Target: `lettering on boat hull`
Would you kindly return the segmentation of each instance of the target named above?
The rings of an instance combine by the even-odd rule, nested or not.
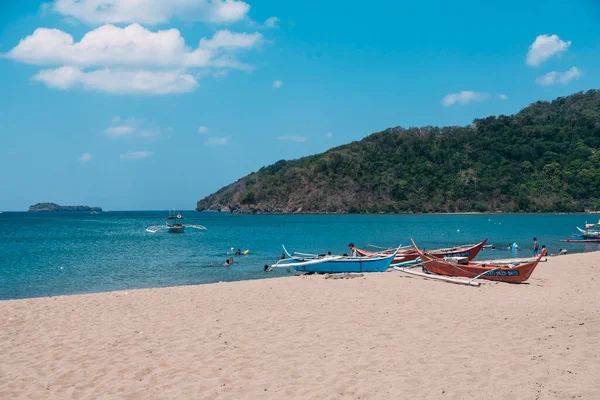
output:
[[[486,274],[486,276],[519,276],[520,274],[518,270],[499,270],[497,271],[493,271]]]
[[[466,252],[450,253],[449,253],[444,256],[449,257],[469,257],[470,255],[470,251],[464,251]]]

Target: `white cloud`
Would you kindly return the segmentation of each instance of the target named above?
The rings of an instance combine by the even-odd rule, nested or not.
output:
[[[83,163],[89,162],[93,158],[91,153],[85,153],[81,155],[78,160]]]
[[[120,94],[159,94],[191,92],[197,88],[199,76],[213,75],[224,76],[228,69],[251,70],[251,66],[238,61],[235,57],[236,50],[253,48],[259,45],[264,37],[259,33],[235,33],[225,30],[215,32],[212,38],[203,38],[196,49],[189,48],[177,29],[150,31],[136,23],[123,28],[110,25],[101,26],[85,34],[79,42],[75,42],[71,35],[60,30],[43,28],[36,29],[33,34],[22,39],[6,56],[20,62],[39,65],[54,65],[59,67],[40,71],[32,79],[45,83],[50,88],[65,90],[77,87]],[[198,71],[187,71],[202,68]]]
[[[280,136],[276,139],[280,140],[289,141],[299,142],[304,142],[308,139],[306,137],[302,136],[296,136],[292,135],[290,136]]]
[[[64,65],[86,67],[98,66],[107,67],[122,66],[135,67],[190,68],[215,66],[220,67],[236,68],[236,64],[231,62],[224,66],[221,58],[237,49],[255,47],[262,41],[261,33],[233,33],[227,30],[216,31],[211,39],[202,38],[198,48],[193,50],[186,46],[185,41],[177,29],[161,30],[153,32],[137,24],[132,24],[124,28],[108,25],[101,26],[85,34],[79,42],[75,42],[71,35],[58,29],[39,28],[31,35],[24,38],[6,56],[21,62],[39,65]]]
[[[531,66],[538,66],[542,63],[556,54],[566,51],[571,44],[571,40],[566,42],[562,40],[556,35],[539,35],[529,48],[526,60],[527,64]]]
[[[573,67],[567,71],[563,72],[552,71],[536,79],[536,83],[543,86],[547,86],[559,83],[566,84],[574,79],[577,80],[582,76],[582,73],[577,67]]]
[[[200,134],[204,134],[208,132],[208,127],[204,126],[200,126],[197,131],[199,135]]]
[[[145,24],[151,24],[168,23],[173,17],[188,21],[200,21],[216,23],[231,23],[245,18],[249,11],[250,5],[242,1],[236,0],[55,0],[52,4],[52,9],[61,14],[90,24],[139,22]]]
[[[110,137],[121,137],[131,135],[135,130],[136,129],[132,126],[125,125],[122,125],[118,126],[114,126],[109,128],[105,130],[105,134]]]
[[[273,83],[273,87],[278,89],[282,87],[283,83],[283,81],[279,80],[275,80]]]
[[[164,129],[157,126],[154,122],[141,119],[131,118],[127,119],[123,119],[119,117],[113,117],[112,119],[111,126],[104,131],[105,135],[112,138],[133,137],[138,137],[148,139],[156,138],[170,131],[170,128]]]
[[[139,136],[145,138],[155,138],[159,136],[160,136],[160,132],[159,132],[155,130],[146,130],[139,132]]]
[[[262,40],[262,34],[256,32],[251,34],[245,33],[235,33],[228,30],[221,30],[216,32],[211,39],[202,38],[199,45],[199,49],[207,49],[211,50],[222,49],[227,49],[250,48],[257,46]]]
[[[119,156],[123,160],[138,160],[147,158],[153,155],[153,152],[149,151],[133,151],[125,153],[124,153]]]
[[[328,132],[325,134],[327,138],[328,136],[329,138],[333,137],[333,133],[332,132]]]
[[[212,75],[214,78],[218,78],[219,79],[224,78],[228,75],[228,71],[226,70],[217,70],[219,71],[215,71]]]
[[[498,97],[498,99],[503,100],[507,100],[508,98],[508,96],[504,94],[500,94],[496,97]]]
[[[79,87],[89,90],[94,90],[117,94],[149,94],[158,95],[174,93],[184,93],[194,91],[198,85],[196,79],[182,70],[153,71],[139,70],[120,70],[103,69],[85,72],[75,67],[66,66],[61,68],[43,70],[36,74],[33,79],[44,83],[49,87],[64,90]]]
[[[280,19],[278,17],[274,16],[271,17],[267,19],[266,19],[264,23],[265,27],[272,28],[278,28],[279,26]]]
[[[449,94],[444,97],[443,101],[443,105],[447,107],[453,105],[457,103],[463,105],[465,105],[474,102],[480,102],[486,99],[490,94],[482,92],[462,91],[459,93]]]
[[[219,146],[224,145],[228,143],[229,139],[224,137],[209,137],[204,141],[205,145],[214,146]]]

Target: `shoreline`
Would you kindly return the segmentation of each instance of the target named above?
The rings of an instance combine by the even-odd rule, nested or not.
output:
[[[547,398],[595,398],[600,396],[600,357],[596,353],[600,335],[597,283],[600,279],[600,264],[596,252],[553,257],[537,267],[527,284],[509,284],[484,281],[481,287],[475,288],[407,276],[396,271],[369,274],[353,279],[326,279],[317,275],[75,295],[0,301],[0,343],[4,344],[0,357],[0,398],[74,398],[111,397],[137,399],[187,398],[228,399],[251,398],[418,398],[422,399]]]
[[[285,276],[273,276],[266,273],[263,277],[257,278],[251,278],[228,281],[220,281],[192,284],[173,285],[149,287],[138,287],[126,288],[115,290],[88,292],[73,293],[53,295],[45,295],[33,297],[27,297],[0,299],[0,304],[4,302],[43,299],[52,299],[64,297],[83,296],[91,296],[95,295],[127,293],[137,291],[151,290],[151,291],[184,287],[195,287],[211,285],[228,284],[258,281],[299,278],[303,276],[309,277],[311,275],[297,275],[292,269],[291,273]],[[559,257],[561,258],[585,254],[591,254],[596,253],[600,254],[600,250],[596,250],[589,252],[579,252],[569,253],[565,255],[555,254],[550,254],[545,257],[545,261]],[[505,259],[522,259],[529,258],[525,255],[522,257],[510,257]],[[483,256],[480,259],[494,261],[494,259],[490,259]],[[326,274],[316,274],[314,275],[323,277]],[[394,272],[391,268],[386,272]],[[481,255],[486,255],[483,251]],[[497,259],[500,261],[504,259]]]

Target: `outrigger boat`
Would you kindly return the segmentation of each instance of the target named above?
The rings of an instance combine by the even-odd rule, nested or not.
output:
[[[488,239],[487,238],[478,244],[464,245],[456,247],[439,249],[428,251],[430,255],[438,258],[451,257],[466,257],[470,260],[473,260],[485,245]],[[392,263],[393,265],[400,266],[413,264],[419,261],[420,257],[415,247],[410,246],[397,249],[392,249],[392,248],[377,252],[373,252],[356,248],[357,253],[362,256],[370,256],[378,254],[390,254],[395,251],[397,251],[396,259]]]
[[[157,225],[146,228],[146,232],[155,233],[161,231],[165,231],[172,233],[183,233],[186,227],[201,230],[207,230],[207,228],[201,225],[195,224],[183,223],[187,220],[178,213],[170,212],[168,218],[167,216],[165,225],[159,226]]]
[[[441,275],[472,278],[470,280],[481,279],[514,283],[521,283],[527,281],[543,256],[539,255],[535,260],[525,263],[518,263],[518,262],[506,264],[496,263],[480,264],[466,259],[464,264],[456,262],[447,261],[425,252],[419,249],[411,238],[415,250],[419,253],[422,263],[423,271],[435,274]]]
[[[582,229],[578,227],[577,228],[581,235],[584,239],[600,239],[600,225],[593,225],[595,226],[588,228],[586,225],[586,229]]]
[[[390,266],[395,257],[398,250],[388,255],[383,255],[379,254],[367,257],[359,257],[328,255],[318,255],[303,253],[297,253],[289,254],[284,246],[284,250],[288,258],[280,260],[271,267],[276,268],[293,268],[297,271],[301,272],[320,273],[351,273],[374,272],[385,272]]]
[[[586,229],[584,229],[577,227],[577,230],[582,234],[580,235],[574,235],[573,233],[573,236],[578,237],[584,239],[600,239],[600,221],[599,219],[598,223],[587,223],[586,221],[585,228]]]

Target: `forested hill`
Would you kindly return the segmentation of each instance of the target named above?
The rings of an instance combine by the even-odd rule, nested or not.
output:
[[[548,102],[537,102],[510,116],[490,117],[476,120],[468,127],[452,127],[392,128],[371,135],[360,141],[337,147],[323,153],[291,161],[282,160],[249,175],[197,202],[197,210],[230,209],[234,212],[325,212],[358,213],[503,211],[508,212],[547,212],[582,211],[588,208],[600,210],[600,90],[591,90]]]

